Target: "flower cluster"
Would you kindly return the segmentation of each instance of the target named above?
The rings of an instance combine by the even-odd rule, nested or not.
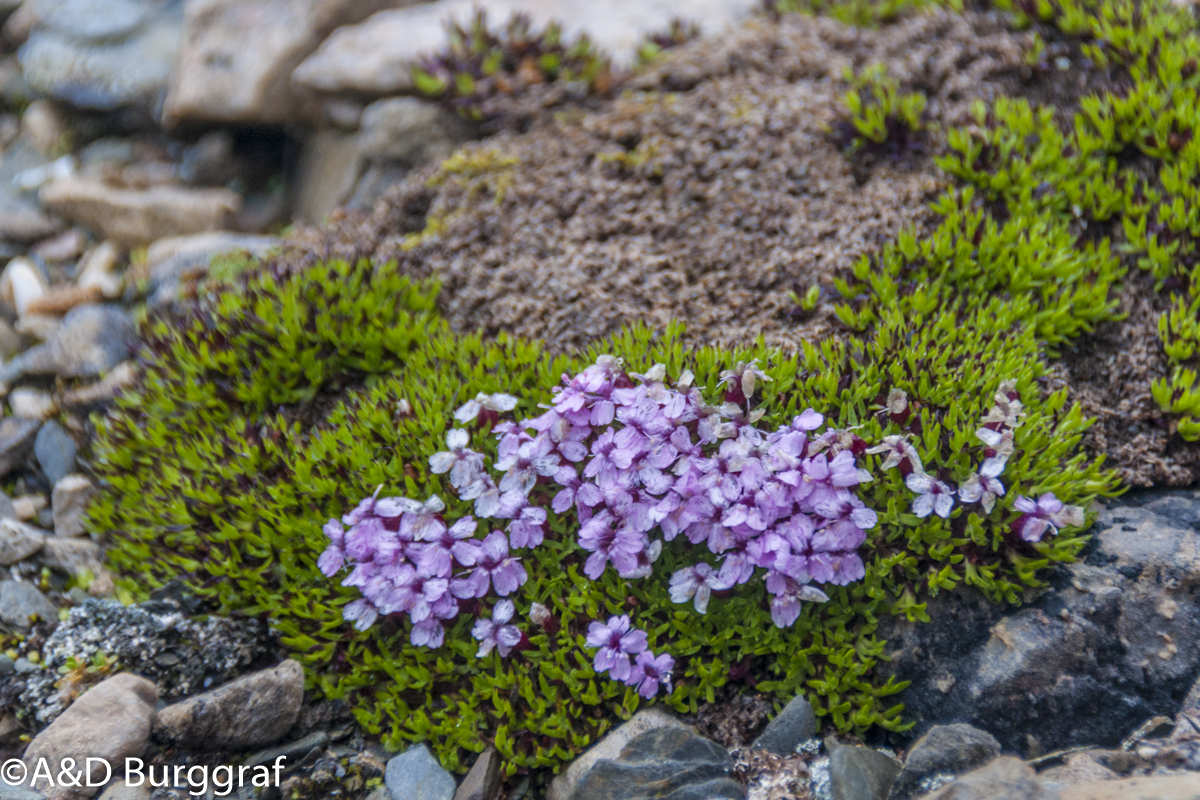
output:
[[[510,555],[508,538],[502,531],[493,531],[481,540],[474,538],[478,522],[468,515],[448,526],[443,517],[444,503],[435,495],[423,503],[403,497],[378,498],[379,489],[340,520],[330,519],[323,529],[331,542],[318,560],[318,569],[331,578],[348,565],[353,569],[341,584],[358,587],[363,597],[348,604],[342,614],[360,630],[365,630],[381,615],[405,613],[412,622],[411,643],[417,646],[440,647],[444,637],[443,622],[457,618],[461,601],[486,597],[491,591],[502,597],[513,594],[528,578],[519,558]],[[497,605],[496,615],[504,613]]]
[[[926,518],[932,513],[947,519],[954,506],[955,494],[962,503],[979,503],[986,514],[991,512],[998,498],[1006,493],[1000,477],[1014,451],[1014,431],[1022,422],[1024,411],[1014,384],[1004,380],[994,396],[994,404],[982,420],[976,436],[985,446],[984,459],[978,470],[956,489],[945,482],[926,473],[916,449],[901,435],[886,436],[881,444],[865,451],[872,454],[887,453],[881,469],[900,468],[909,489],[917,495],[912,504],[912,511],[919,518]],[[1066,506],[1051,493],[1045,493],[1036,501],[1018,495],[1013,506],[1024,514],[1014,526],[1023,540],[1031,542],[1039,542],[1047,530],[1057,532],[1060,527],[1083,525],[1084,510],[1076,506]],[[888,396],[886,410],[893,418],[908,414],[908,401],[903,390],[893,390]]]
[[[611,616],[606,625],[596,621],[590,624],[587,636],[588,645],[598,649],[593,664],[597,672],[607,672],[612,679],[637,688],[639,694],[647,699],[655,696],[660,684],[671,692],[671,674],[674,668],[674,659],[666,653],[656,657],[648,648],[648,638],[646,633],[632,628],[630,619],[627,615]]]

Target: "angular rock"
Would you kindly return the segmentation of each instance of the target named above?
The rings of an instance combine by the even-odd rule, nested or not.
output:
[[[489,747],[477,759],[455,793],[453,800],[497,800],[502,787],[500,773],[501,759],[495,748]]]
[[[176,298],[182,282],[205,274],[212,259],[218,255],[243,252],[255,257],[261,257],[281,243],[279,237],[236,234],[225,231],[216,231],[184,237],[171,237],[155,242],[147,251],[147,267],[150,271],[149,302],[152,307],[169,303]]]
[[[206,693],[180,701],[161,710],[155,719],[154,730],[156,738],[180,746],[214,750],[257,747],[273,743],[283,737],[297,720],[303,698],[304,678],[302,666],[294,660],[287,660],[276,667],[245,676]]]
[[[994,606],[971,593],[957,592],[930,605],[931,624],[886,621],[879,634],[890,642],[885,669],[899,679],[914,680],[904,696],[907,711],[923,726],[943,721],[965,721],[994,735],[1005,749],[1021,752],[1037,747],[1046,752],[1078,745],[1112,746],[1150,717],[1175,715],[1200,667],[1200,551],[1195,531],[1200,522],[1200,503],[1194,491],[1158,491],[1127,497],[1102,512],[1092,532],[1095,538],[1079,562],[1061,569],[1050,590],[1029,606],[1014,610]]]
[[[64,712],[34,739],[25,753],[26,764],[32,768],[39,759],[46,758],[53,766],[52,774],[59,775],[61,760],[72,757],[79,766],[89,757],[106,760],[112,764],[123,764],[126,757],[141,756],[147,742],[158,696],[157,688],[149,680],[127,673],[106,679],[82,695]],[[63,787],[47,788],[43,781],[33,786],[50,798],[91,797],[97,793],[98,787],[70,790]],[[104,775],[103,765],[93,762],[93,782]]]
[[[763,731],[752,744],[750,748],[766,750],[781,756],[794,756],[796,746],[816,735],[816,718],[810,703],[800,695],[791,700],[777,716],[771,720]]]
[[[41,425],[41,421],[15,417],[6,417],[0,421],[0,477],[7,474],[24,462],[25,458],[33,449],[36,435]]]
[[[628,743],[644,733],[661,728],[685,728],[684,723],[658,708],[650,708],[638,712],[629,720],[608,733],[603,739],[573,761],[566,769],[553,779],[547,793],[547,800],[570,800],[584,775],[599,761],[617,759]]]
[[[79,378],[96,377],[104,374],[129,357],[137,340],[136,326],[127,313],[118,306],[107,304],[87,304],[72,309],[63,319],[61,324],[43,344],[31,348],[0,368],[0,382],[9,382],[23,375],[54,375]]]
[[[320,224],[328,214],[347,200],[354,190],[365,163],[360,148],[358,136],[333,129],[321,129],[310,135],[305,144],[298,170],[295,216],[300,220],[312,224]]]
[[[1019,759],[1011,757],[1000,757],[986,766],[967,774],[950,784],[927,796],[926,800],[1058,800],[1058,793],[1042,786],[1033,770]]]
[[[901,770],[901,764],[895,759],[868,747],[842,745],[830,748],[830,787],[833,800],[887,800],[894,782]]]
[[[419,744],[411,747],[402,754],[389,760],[385,773],[385,783],[392,800],[452,800],[456,788],[454,778],[441,767],[424,744]]]
[[[0,565],[9,566],[25,559],[40,551],[43,547],[47,536],[41,531],[15,519],[6,518],[0,520]]]
[[[901,773],[896,782],[895,796],[904,797],[916,791],[921,778],[937,773],[962,773],[988,763],[1000,755],[1000,744],[992,735],[966,724],[957,723],[932,728],[910,748]]]
[[[582,776],[574,790],[569,796],[570,800],[612,800],[615,796],[626,800],[722,800],[743,800],[744,791],[740,784],[728,775],[734,763],[725,749],[687,727],[671,727],[657,728],[630,740],[616,760],[600,759]]]
[[[51,497],[51,505],[53,513],[55,535],[62,537],[76,537],[86,534],[82,519],[92,499],[98,490],[85,475],[72,474],[65,476],[55,483]]]
[[[1135,777],[1119,780],[1096,782],[1083,782],[1066,788],[1062,791],[1061,800],[1200,800],[1200,774],[1191,773],[1162,776]]]
[[[74,469],[77,449],[74,439],[54,420],[44,423],[35,440],[34,452],[43,473],[52,485],[56,484]]]
[[[239,195],[226,189],[201,189],[162,185],[142,190],[114,188],[99,180],[80,177],[52,181],[40,190],[39,197],[44,207],[95,231],[119,245],[126,247],[142,246],[165,237],[213,231],[223,228],[240,209],[242,202]]]
[[[411,97],[401,97],[377,101],[366,107],[361,116],[359,139],[360,150],[368,159],[398,161],[413,165],[417,165],[446,159],[457,146],[469,138],[471,130],[462,117],[433,102]]]
[[[57,608],[33,585],[24,581],[7,580],[0,582],[0,619],[11,625],[26,629],[31,626],[31,617],[35,616],[44,621],[57,620],[58,614]]]
[[[290,74],[335,27],[357,22],[391,3],[386,0],[195,0],[186,5],[183,41],[175,74],[164,108],[164,119],[169,125],[184,120],[197,120],[269,124],[294,122],[302,110],[302,99],[292,92]]]

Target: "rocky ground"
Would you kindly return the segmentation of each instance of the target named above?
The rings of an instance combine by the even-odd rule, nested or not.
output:
[[[547,784],[530,776],[501,779],[497,754],[485,751],[465,778],[445,774],[422,745],[390,754],[336,702],[319,702],[262,618],[211,617],[180,585],[128,606],[79,520],[96,488],[88,474],[90,418],[136,378],[137,324],[244,267],[247,258],[287,251],[292,265],[328,255],[398,260],[408,273],[443,279],[443,312],[459,330],[513,331],[572,348],[638,319],[656,327],[682,317],[697,341],[738,342],[761,333],[784,348],[834,331],[827,306],[801,314],[787,292],[830,285],[830,277],[908,226],[929,224],[928,201],[943,182],[926,149],[864,165],[845,160],[835,126],[842,68],[878,62],[931,97],[930,117],[945,126],[961,122],[967,102],[1023,88],[1069,107],[1081,88],[1031,71],[1023,56],[1030,37],[1005,31],[986,13],[924,15],[872,33],[825,20],[766,22],[749,0],[595,2],[487,0],[496,19],[518,6],[540,21],[562,19],[568,32],[587,31],[626,68],[639,41],[683,11],[716,36],[627,79],[613,100],[542,87],[510,102],[499,133],[467,149],[478,171],[448,175],[438,164],[481,130],[414,94],[409,63],[441,45],[443,20],[480,3],[334,0],[0,0],[0,385],[6,406],[0,432],[0,662],[0,758],[139,757],[154,767],[287,764],[281,787],[241,789],[237,797],[458,800],[626,798],[1147,798],[1200,796],[1200,493],[1157,489],[1127,497],[1105,509],[1083,560],[1054,574],[1050,589],[1019,610],[1003,610],[965,592],[940,598],[934,624],[893,624],[886,670],[914,683],[904,696],[912,731],[863,743],[825,736],[802,697],[777,712],[760,696],[727,697],[687,719],[644,710]],[[1188,486],[1200,475],[1200,453],[1168,444],[1149,402],[1148,373],[1159,367],[1149,289],[1135,287],[1124,302],[1131,323],[1104,329],[1061,361],[1057,375],[1100,421],[1089,446],[1114,458],[1132,484]],[[173,785],[41,791],[0,785],[0,798],[185,798],[190,786]]]

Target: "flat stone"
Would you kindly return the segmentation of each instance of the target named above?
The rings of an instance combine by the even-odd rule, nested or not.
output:
[[[0,476],[6,475],[22,463],[33,449],[36,435],[41,426],[41,421],[15,417],[6,417],[0,421]]]
[[[136,326],[130,316],[120,306],[109,304],[87,304],[72,309],[43,344],[31,348],[0,368],[0,382],[9,382],[23,375],[55,375],[68,378],[87,378],[102,376],[130,356],[137,340]],[[0,431],[0,442],[4,437]]]
[[[112,404],[123,390],[133,385],[136,379],[136,368],[132,361],[125,361],[115,367],[102,379],[95,383],[78,387],[62,395],[61,406],[72,411],[87,411],[106,407]]]
[[[56,422],[52,420],[45,423],[39,431],[35,441],[35,454],[44,474],[52,485],[56,484],[74,469],[77,451],[77,447],[72,437]]]
[[[138,247],[165,237],[213,231],[224,228],[242,207],[241,197],[230,190],[214,188],[190,188],[162,185],[140,190],[112,187],[99,180],[85,177],[71,177],[49,183],[40,190],[39,197],[44,207],[95,231],[122,247]]]
[[[58,620],[58,609],[33,585],[24,581],[5,580],[0,583],[0,619],[9,624],[22,628],[30,628],[31,618],[35,616],[43,621]]]
[[[1086,782],[1067,787],[1062,791],[1061,800],[1200,800],[1200,774],[1192,773],[1163,776],[1136,777],[1118,780],[1095,782]]]
[[[452,800],[456,790],[455,779],[442,768],[424,744],[410,746],[404,753],[389,760],[385,772],[385,784],[393,800]]]
[[[106,760],[113,765],[123,764],[125,758],[143,755],[158,698],[158,690],[152,682],[128,672],[106,679],[82,695],[31,742],[25,754],[26,764],[33,768],[39,759],[45,758],[53,767],[52,774],[59,775],[62,759],[73,758],[76,764],[83,765],[88,757]],[[33,788],[42,790],[48,798],[75,798],[90,797],[97,793],[97,788],[69,790],[64,787],[48,788],[34,784]],[[103,777],[103,766],[93,761],[93,777]]]
[[[784,757],[794,755],[796,746],[816,735],[816,718],[810,703],[800,695],[790,701],[779,714],[775,716],[752,744],[750,748],[766,750]]]
[[[137,104],[153,113],[160,106],[181,36],[183,0],[35,0],[39,12],[29,38],[17,53],[29,83],[34,89],[82,108],[110,109]]]
[[[305,112],[303,98],[293,92],[289,80],[292,72],[335,27],[360,21],[381,8],[394,4],[385,0],[195,0],[186,5],[183,39],[174,78],[164,106],[164,119],[168,125],[187,120],[277,124],[294,121]]]
[[[663,727],[642,734],[630,740],[616,760],[600,759],[583,775],[569,796],[570,800],[611,800],[615,797],[624,800],[743,800],[745,789],[728,775],[734,764],[727,751],[719,745],[698,735],[694,730],[684,727]]]
[[[497,800],[502,787],[500,771],[501,759],[495,748],[489,746],[477,759],[455,793],[454,800]]]
[[[573,761],[566,769],[553,779],[547,793],[547,800],[569,800],[583,776],[599,761],[617,759],[630,741],[644,733],[661,728],[685,728],[685,724],[659,708],[650,708],[638,712],[628,721],[611,731],[597,743]]]
[[[240,234],[224,231],[217,231],[188,236],[170,237],[155,242],[147,251],[147,267],[150,273],[149,305],[157,306],[169,303],[175,299],[183,282],[206,274],[208,266],[215,256],[232,253],[245,253],[254,257],[261,257],[281,244],[279,237]]]
[[[41,421],[46,419],[54,413],[56,408],[52,395],[48,392],[29,388],[20,388],[11,392],[8,397],[9,405],[13,416]]]
[[[910,748],[901,773],[896,782],[895,796],[904,798],[915,791],[921,778],[936,773],[963,773],[987,763],[1000,756],[1000,744],[992,735],[966,724],[959,723],[933,727]]]
[[[85,475],[71,474],[63,477],[55,483],[51,497],[55,536],[72,537],[83,536],[86,532],[82,519],[92,499],[98,490]]]
[[[928,796],[923,800],[1059,800],[1058,793],[1042,786],[1033,770],[1019,759],[1012,757],[1002,757],[981,768],[965,775]]]
[[[0,565],[7,566],[17,563],[33,555],[42,549],[47,536],[40,530],[15,519],[6,518],[0,520]]]
[[[154,721],[155,738],[180,746],[211,750],[259,747],[274,743],[284,736],[298,718],[303,697],[304,679],[303,670],[299,663],[289,659],[276,667],[247,675],[211,691],[186,699],[162,709]]]
[[[838,746],[830,753],[830,769],[831,793],[833,800],[887,800],[893,784],[901,769],[901,762],[869,747],[849,746]]]
[[[255,753],[244,760],[242,764],[252,768],[259,765],[274,763],[278,758],[283,757],[288,763],[302,758],[314,749],[326,747],[330,740],[329,734],[324,731],[317,731],[301,739]]]

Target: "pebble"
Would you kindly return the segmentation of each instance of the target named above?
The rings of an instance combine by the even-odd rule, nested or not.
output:
[[[30,628],[31,618],[35,616],[43,621],[58,620],[58,609],[33,585],[24,581],[5,580],[0,582],[0,619],[9,624],[21,628]]]
[[[73,228],[53,238],[45,240],[31,248],[31,255],[50,263],[64,263],[74,261],[82,255],[87,245],[87,237],[79,228]]]
[[[71,411],[87,411],[111,405],[120,392],[134,383],[137,373],[133,362],[125,361],[115,367],[100,381],[71,390],[62,395],[61,402],[62,406]]]
[[[80,263],[76,287],[86,292],[97,292],[103,297],[111,300],[120,296],[124,281],[117,272],[120,256],[120,251],[115,243],[109,241],[103,243],[87,254]]]
[[[48,418],[55,412],[56,408],[52,395],[48,392],[30,388],[20,388],[12,391],[8,397],[10,409],[13,415],[17,417],[42,421]]]
[[[1033,769],[1017,758],[1004,755],[985,766],[969,773],[929,795],[923,800],[1059,800],[1058,792],[1044,787],[1039,781]]]
[[[894,782],[901,770],[900,762],[874,749],[867,747],[838,745],[831,747],[827,744],[827,748],[830,752],[830,771],[831,793],[833,800],[887,800]]]
[[[294,660],[287,660],[276,667],[244,676],[211,691],[186,699],[162,709],[155,718],[154,729],[155,737],[178,746],[208,749],[243,749],[271,744],[282,738],[295,723],[298,718],[303,697],[304,679],[302,666]]]
[[[22,495],[12,500],[12,504],[15,516],[15,518],[23,521],[35,518],[41,510],[47,507],[48,503],[45,496],[40,494],[36,495]]]
[[[83,524],[83,516],[91,500],[97,494],[97,489],[85,475],[71,474],[65,476],[55,483],[52,493],[51,502],[55,535],[62,537],[74,537],[86,535],[86,531]]]
[[[991,734],[963,723],[931,727],[909,750],[902,772],[896,782],[895,797],[904,797],[915,790],[922,778],[935,773],[961,773],[985,764],[1000,756],[1000,744]]]
[[[442,768],[424,744],[417,744],[412,746],[402,754],[393,758],[388,762],[385,773],[385,784],[393,800],[452,800],[455,794],[456,786],[454,778]]]
[[[53,101],[39,99],[30,103],[23,114],[21,121],[22,133],[31,144],[44,154],[53,154],[63,146],[70,129],[62,112]]]
[[[53,334],[42,344],[31,348],[0,368],[0,382],[9,382],[23,375],[43,375],[52,374],[67,378],[98,377],[129,357],[136,342],[136,326],[126,311],[113,304],[85,304],[72,309],[64,318]]]
[[[810,703],[803,696],[797,696],[790,701],[779,714],[772,719],[764,730],[751,745],[751,748],[765,750],[785,757],[793,755],[797,746],[814,736],[816,731],[816,718]]]
[[[478,757],[454,795],[454,800],[497,800],[502,787],[500,774],[501,758],[494,747],[489,747]]]
[[[29,453],[33,450],[35,437],[41,425],[40,421],[13,417],[6,417],[0,421],[0,477],[4,476],[23,463]]]
[[[73,438],[54,420],[45,423],[37,434],[34,449],[37,460],[50,484],[55,485],[63,478],[72,472],[75,466],[77,447]]]
[[[46,540],[46,535],[41,531],[18,520],[5,518],[0,520],[0,565],[7,566],[17,563],[33,555],[42,549]]]
[[[30,303],[44,294],[47,289],[46,282],[40,271],[30,259],[22,257],[11,259],[0,276],[0,298],[7,302],[21,317],[25,314]]]
[[[52,774],[59,775],[62,759],[71,758],[82,765],[87,757],[106,760],[112,764],[123,764],[126,757],[143,756],[158,698],[157,687],[151,682],[128,672],[106,679],[83,694],[33,740],[25,753],[26,765],[35,765],[39,759],[46,758],[53,767]],[[93,761],[94,776],[103,776],[103,766]],[[80,791],[75,797],[84,797],[96,791],[92,789]]]

